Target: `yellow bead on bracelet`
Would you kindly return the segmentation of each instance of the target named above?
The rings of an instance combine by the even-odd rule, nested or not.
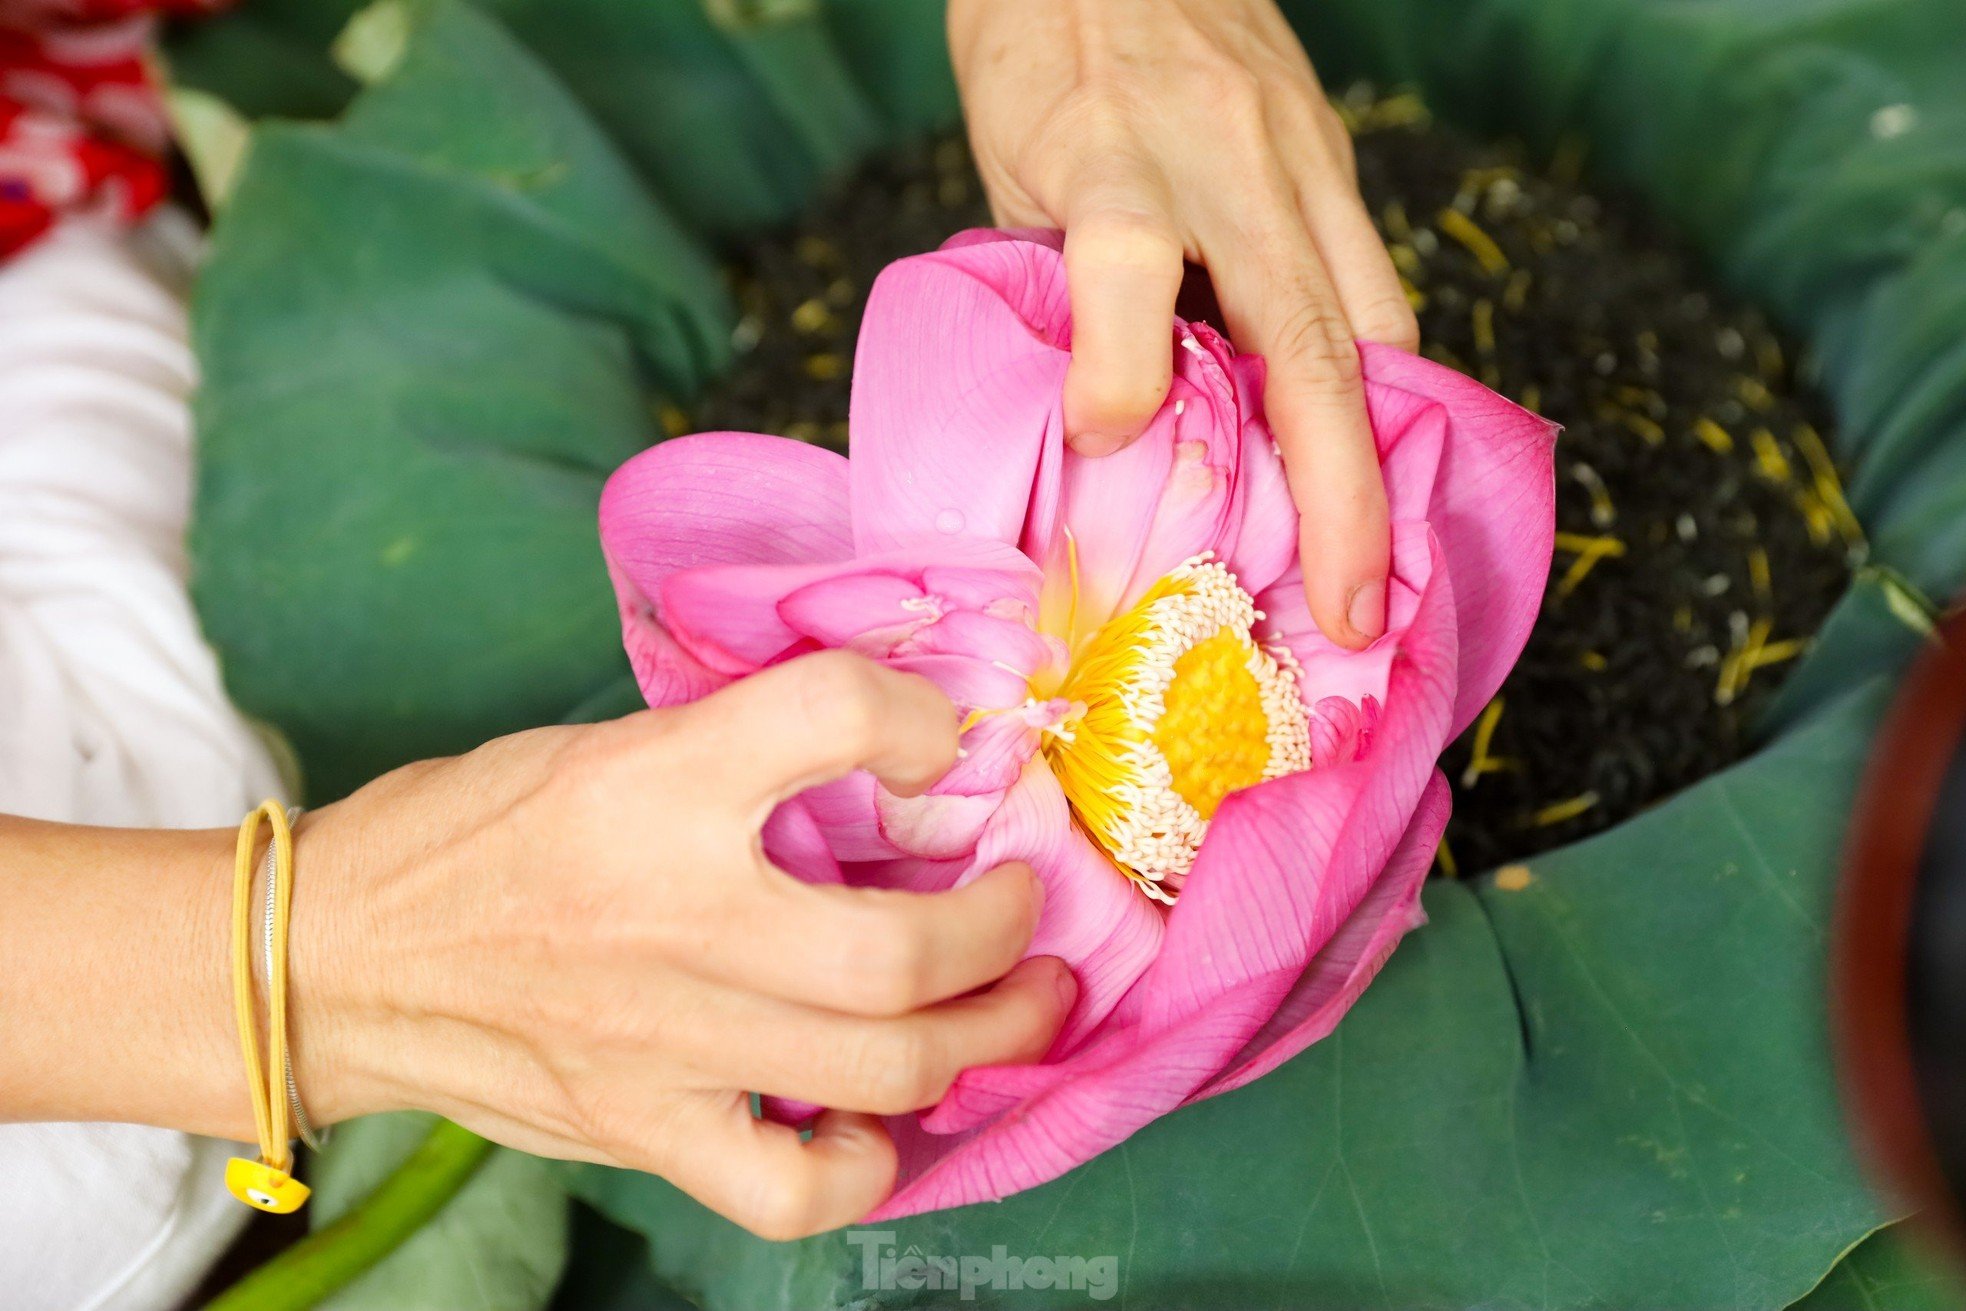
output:
[[[236,847],[232,946],[235,1011],[248,1078],[261,1157],[256,1161],[236,1156],[228,1161],[225,1178],[229,1192],[255,1209],[280,1214],[292,1213],[305,1203],[312,1190],[293,1177],[285,1074],[288,1057],[286,1002],[288,925],[293,883],[293,842],[286,810],[270,799],[254,810],[241,824]],[[269,926],[272,958],[268,982],[268,1060],[262,1067],[255,1014],[251,940],[252,892],[255,850],[262,819],[271,828],[273,911]]]

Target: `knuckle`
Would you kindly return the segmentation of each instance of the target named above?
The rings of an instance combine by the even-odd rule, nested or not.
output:
[[[1331,157],[1349,169],[1355,168],[1356,151],[1353,137],[1338,114],[1323,97],[1313,95],[1308,98],[1308,114],[1313,140],[1321,144]]]
[[[1279,364],[1295,369],[1306,384],[1332,392],[1355,390],[1360,384],[1360,366],[1350,334],[1335,307],[1318,298],[1307,297],[1283,317],[1269,343],[1270,353]]]
[[[1062,117],[1071,124],[1074,134],[1091,150],[1123,149],[1134,140],[1133,95],[1121,79],[1111,76],[1101,76],[1088,79],[1064,104]]]
[[[804,721],[820,742],[849,754],[860,754],[874,745],[880,733],[883,703],[876,670],[869,661],[846,652],[830,650],[800,659],[797,694]]]
[[[1345,180],[1356,188],[1359,183],[1359,151],[1342,125],[1326,134],[1327,148],[1331,153],[1331,165],[1345,176]]]
[[[1394,346],[1409,351],[1416,350],[1419,343],[1419,329],[1417,316],[1403,297],[1397,300],[1387,299],[1375,302],[1361,313],[1357,326],[1360,336],[1368,340]]]
[[[945,1093],[952,1077],[946,1070],[936,1042],[920,1029],[912,1028],[899,1031],[875,1046],[864,1074],[870,1110],[877,1113],[899,1115],[934,1105]]]
[[[667,738],[668,719],[651,712],[649,716],[534,732],[553,732],[550,778],[572,784],[579,797],[606,804],[619,795],[619,778],[624,772],[634,770],[653,751],[659,751]]]
[[[1117,79],[1109,76],[1090,78],[1066,96],[1041,129],[1031,137],[1017,158],[1020,171],[1027,176],[1047,178],[1051,189],[1061,193],[1069,189],[1068,182],[1090,162],[1130,158],[1137,154],[1135,96]]]
[[[1357,175],[1357,157],[1354,139],[1341,123],[1333,117],[1326,136],[1334,155],[1347,174],[1355,180]]]
[[[649,1170],[665,1163],[656,1142],[648,1135],[632,1131],[611,1104],[596,1096],[591,1089],[566,1086],[560,1120],[574,1140],[588,1145],[610,1159],[632,1163]]]
[[[1245,62],[1222,53],[1217,53],[1211,57],[1198,59],[1192,65],[1195,88],[1224,120],[1228,126],[1239,128],[1262,124],[1264,117],[1265,88],[1262,76]]]
[[[1081,220],[1074,235],[1080,238],[1080,250],[1102,269],[1111,268],[1121,272],[1166,274],[1179,271],[1185,255],[1183,243],[1165,221],[1150,214],[1132,210],[1113,208],[1093,212]]]
[[[619,1098],[596,1086],[594,1079],[576,1081],[561,1077],[559,1114],[552,1122],[566,1136],[591,1147],[610,1160],[652,1173],[666,1173],[673,1163],[666,1111],[659,1106],[632,1113],[625,1110]]]
[[[925,946],[893,912],[875,912],[845,945],[849,964],[843,973],[853,1005],[864,1013],[890,1016],[904,1014],[921,1005],[928,995],[930,960]]]

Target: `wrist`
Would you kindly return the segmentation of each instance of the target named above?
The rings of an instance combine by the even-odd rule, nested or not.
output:
[[[411,1104],[401,1080],[402,1064],[392,1050],[401,1033],[403,1011],[377,928],[379,907],[359,829],[339,804],[303,814],[294,827],[294,885],[289,924],[288,967],[288,1022],[297,1091],[310,1120],[318,1129],[362,1115],[403,1108]]]

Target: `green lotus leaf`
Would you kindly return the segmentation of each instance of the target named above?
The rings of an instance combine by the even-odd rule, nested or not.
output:
[[[1794,1304],[1794,1311],[1953,1311],[1966,1303],[1966,1285],[1956,1271],[1945,1266],[1921,1245],[1918,1236],[1900,1233],[1901,1226],[1893,1226],[1865,1238],[1806,1298]]]
[[[700,231],[718,235],[749,230],[791,217],[820,183],[839,174],[879,139],[879,115],[841,62],[814,5],[686,0],[487,0],[484,6],[566,84],[666,205]]]
[[[687,395],[724,359],[730,316],[721,282],[701,246],[648,195],[574,99],[493,21],[460,4],[433,8],[395,70],[332,126],[269,124],[259,128],[196,295],[193,332],[205,379],[195,406],[202,451],[193,542],[195,595],[237,701],[294,741],[318,802],[409,759],[465,749],[498,733],[559,719],[626,669],[593,519],[605,475],[657,435],[651,408],[662,394]]]
[[[327,118],[339,113],[357,91],[357,83],[329,58],[330,44],[364,0],[257,0],[220,20],[182,23],[169,33],[165,44],[170,82],[211,94],[247,117]]]
[[[320,1303],[320,1311],[410,1311],[414,1308],[449,1311],[528,1311],[543,1304],[559,1280],[568,1252],[567,1204],[547,1161],[497,1147],[434,1219],[373,1267]],[[318,1155],[311,1177],[313,1193],[308,1219],[315,1230],[324,1229],[357,1205],[426,1139],[436,1116],[408,1112],[364,1118],[336,1128],[330,1151]]]

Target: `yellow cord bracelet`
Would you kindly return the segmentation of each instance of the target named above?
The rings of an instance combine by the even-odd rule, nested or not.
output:
[[[241,824],[236,846],[232,945],[235,1012],[247,1072],[260,1151],[258,1161],[236,1156],[228,1161],[225,1177],[228,1189],[241,1201],[261,1211],[284,1214],[297,1210],[308,1199],[310,1188],[293,1178],[285,1074],[287,1066],[287,947],[293,876],[292,834],[284,808],[269,799],[249,814]],[[271,827],[273,866],[272,960],[268,983],[268,1061],[261,1064],[255,1009],[251,944],[252,887],[258,834],[262,819]]]

